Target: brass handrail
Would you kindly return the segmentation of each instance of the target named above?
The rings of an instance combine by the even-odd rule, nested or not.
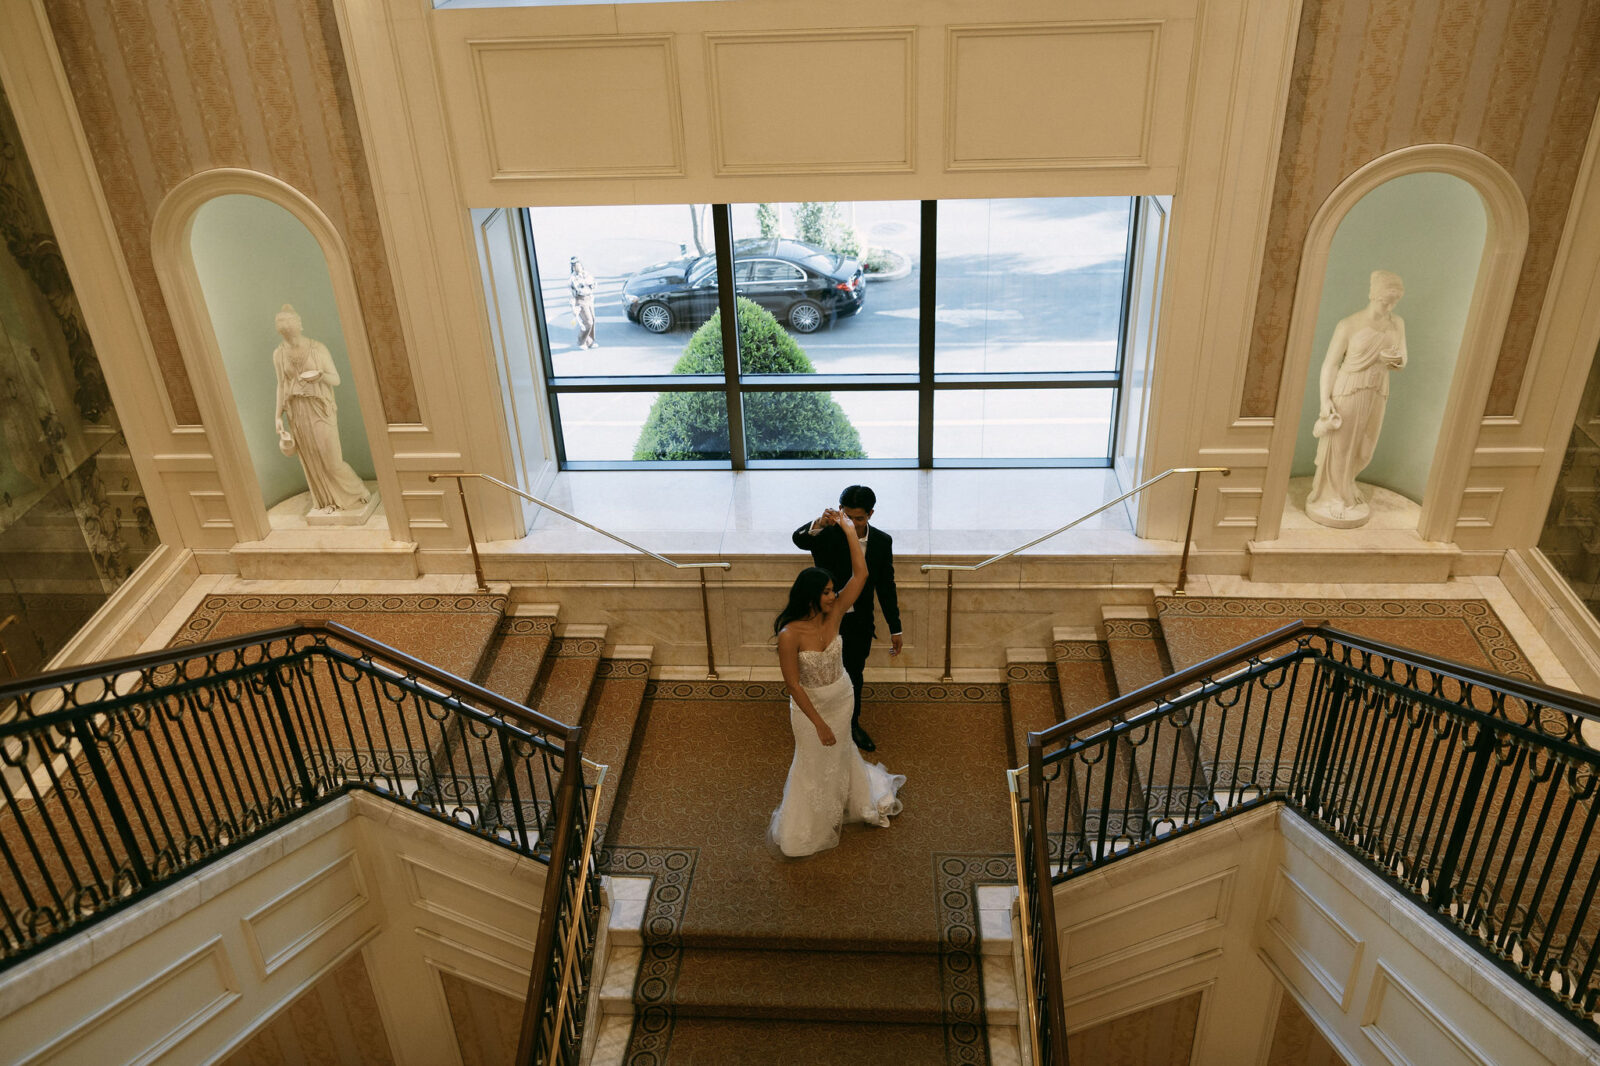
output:
[[[1121,503],[1174,474],[1193,473],[1194,479],[1178,575],[1174,595],[1183,595],[1187,577],[1187,567],[1200,474],[1210,472],[1219,473],[1226,477],[1231,474],[1231,467],[1180,467],[1169,469],[1147,480],[1125,493],[1080,516],[1067,524],[1017,547],[993,556],[975,564],[924,564],[919,568],[925,573],[941,569],[947,573],[944,671],[941,680],[951,681],[951,640],[953,597],[953,578],[955,571],[975,572],[1048,540]]]
[[[1028,878],[1024,858],[1019,795],[1022,786],[1018,781],[1028,773],[1025,767],[1006,771],[1019,896],[1019,929],[1023,958],[1023,972],[1026,978],[1024,994],[1027,1003],[1028,1029],[1032,1063],[1042,1063],[1037,999],[1033,993],[1034,957]]]
[[[677,562],[589,522],[529,493],[490,475],[475,473],[430,473],[427,478],[431,483],[445,477],[456,481],[463,511],[467,535],[479,591],[488,591],[473,530],[463,483],[463,479],[474,478],[486,481],[666,565],[681,570],[698,569],[707,662],[707,680],[719,680],[719,675],[715,666],[705,570],[713,568],[728,570],[732,564],[724,560],[709,562]]]

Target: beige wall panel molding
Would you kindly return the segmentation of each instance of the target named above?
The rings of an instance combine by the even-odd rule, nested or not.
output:
[[[491,180],[590,177],[678,177],[685,173],[679,80],[671,35],[621,35],[467,41],[477,90],[478,132],[488,159]]]
[[[254,962],[262,979],[269,977],[344,919],[365,905],[369,898],[357,855],[351,850],[311,873],[240,921]]]
[[[1300,402],[1315,354],[1311,351],[1329,252],[1340,223],[1362,198],[1386,182],[1410,174],[1429,172],[1450,174],[1468,182],[1481,197],[1487,218],[1485,243],[1424,496],[1418,531],[1425,540],[1448,541],[1453,535],[1464,489],[1485,417],[1486,404],[1528,242],[1529,217],[1526,201],[1511,174],[1489,157],[1472,149],[1450,144],[1426,144],[1406,147],[1371,161],[1341,183],[1316,212],[1305,241],[1279,387],[1258,539],[1270,540],[1278,537],[1300,422]]]
[[[1196,938],[1219,931],[1227,921],[1237,867],[1173,885],[1148,897],[1061,929],[1060,954],[1064,981],[1074,987],[1086,972],[1130,960],[1134,957],[1181,941],[1197,955],[1205,950]]]
[[[1280,868],[1265,926],[1343,1010],[1350,1008],[1356,989],[1356,979],[1365,947],[1363,939],[1320,901],[1317,896],[1290,873]]]
[[[705,35],[707,85],[714,171],[718,176],[770,174],[912,172],[916,164],[917,49],[914,28],[756,33],[710,33]]]
[[[241,997],[240,987],[221,937],[213,937],[77,1024],[56,1035],[47,1046],[16,1061],[27,1066],[76,1063],[148,1062],[156,1060]]]
[[[497,942],[503,941],[514,948],[515,961],[533,952],[540,907],[524,899],[514,897],[462,878],[431,862],[407,854],[400,859],[407,873],[407,888],[413,905],[446,922],[461,925]]]
[[[1143,167],[1151,165],[1152,127],[1158,100],[1158,74],[1162,61],[1162,22],[1156,20],[951,26],[947,39],[946,170],[1050,169],[1097,167]],[[1182,102],[1163,97],[1160,105],[1169,107]]]
[[[327,266],[366,432],[392,538],[402,540],[407,531],[399,482],[388,441],[383,402],[356,283],[345,241],[327,216],[302,192],[272,176],[231,167],[198,173],[175,186],[155,211],[150,252],[216,459],[216,471],[228,496],[233,521],[241,540],[262,540],[269,532],[265,505],[241,426],[239,415],[195,265],[190,242],[196,214],[209,200],[228,195],[251,195],[282,207],[306,228],[318,244]]]
[[[1458,529],[1465,528],[1485,529],[1494,527],[1498,519],[1505,490],[1500,487],[1468,486],[1463,493],[1462,502],[1456,525]]]
[[[1489,1066],[1489,1061],[1450,1025],[1427,1001],[1380,961],[1361,1018],[1362,1030],[1384,1056],[1397,1066],[1425,1062],[1433,1066]]]
[[[209,529],[233,529],[233,524],[228,508],[226,494],[219,490],[190,490],[188,494],[201,527]]]

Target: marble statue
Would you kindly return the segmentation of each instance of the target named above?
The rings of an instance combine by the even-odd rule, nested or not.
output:
[[[1380,434],[1389,390],[1389,374],[1404,367],[1407,360],[1404,321],[1392,310],[1405,291],[1401,277],[1391,272],[1379,269],[1371,273],[1367,307],[1338,321],[1319,378],[1320,411],[1312,432],[1318,441],[1313,482],[1306,504],[1306,514],[1321,525],[1349,529],[1365,524],[1370,517],[1369,504],[1357,488],[1357,477],[1370,464]]]
[[[288,303],[275,315],[275,328],[283,340],[272,353],[277,384],[275,420],[282,452],[299,457],[312,498],[311,514],[330,514],[360,508],[368,502],[368,488],[342,457],[333,388],[341,382],[326,345],[303,335],[301,318]]]

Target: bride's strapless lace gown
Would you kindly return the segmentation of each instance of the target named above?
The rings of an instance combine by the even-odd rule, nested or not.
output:
[[[783,855],[800,858],[838,845],[841,825],[846,821],[885,826],[902,808],[896,793],[905,782],[904,775],[891,774],[880,764],[867,764],[851,738],[850,724],[854,706],[853,687],[842,665],[842,640],[837,636],[825,650],[798,652],[799,679],[816,710],[838,741],[833,746],[823,746],[812,723],[791,699],[790,722],[796,745],[781,804],[772,816],[768,839]]]

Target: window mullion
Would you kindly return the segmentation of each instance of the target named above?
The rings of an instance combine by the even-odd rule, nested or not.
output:
[[[934,427],[935,330],[936,324],[934,310],[937,304],[937,200],[923,200],[921,206],[919,314],[918,465],[920,469],[931,469],[933,465]]]
[[[735,266],[732,246],[730,210],[728,204],[715,204],[711,206],[713,220],[715,253],[717,261],[718,299],[724,357],[724,375],[731,464],[735,471],[745,469],[746,457],[740,388],[740,359],[734,275]]]

